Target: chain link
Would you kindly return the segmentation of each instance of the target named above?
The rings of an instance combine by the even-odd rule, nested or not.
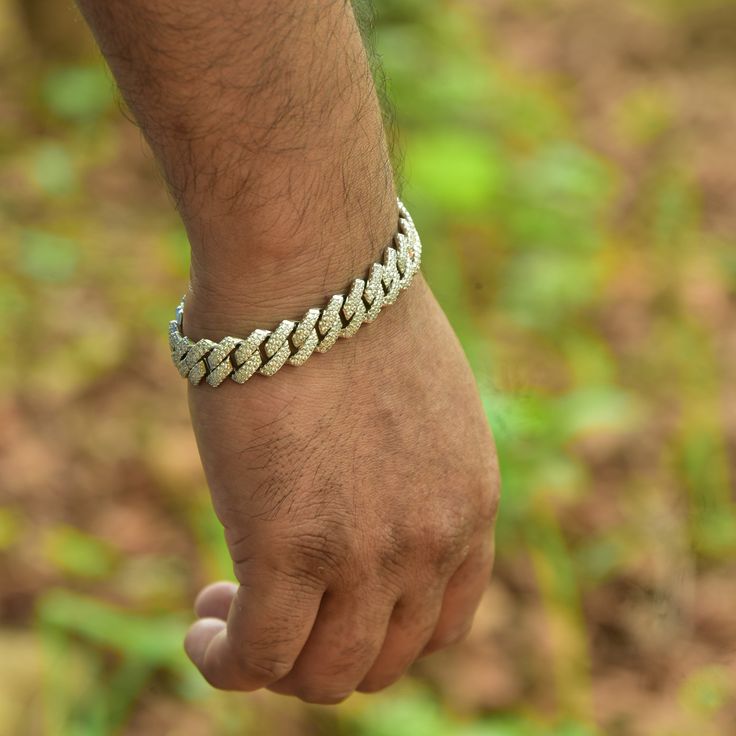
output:
[[[206,339],[192,341],[182,333],[184,310],[184,298],[177,308],[176,318],[169,323],[169,340],[173,362],[181,375],[195,385],[205,381],[212,387],[220,386],[228,377],[241,385],[257,373],[271,377],[287,364],[300,367],[315,351],[324,353],[330,349],[340,337],[348,338],[354,335],[363,323],[373,321],[385,305],[393,304],[401,291],[407,287],[420,267],[422,245],[410,214],[401,201],[397,200],[399,214],[397,231],[392,242],[384,252],[382,261],[371,265],[366,279],[356,278],[345,295],[333,295],[322,309],[310,308],[299,321],[284,320],[272,331],[261,329],[253,330],[247,338],[227,337],[217,342]]]

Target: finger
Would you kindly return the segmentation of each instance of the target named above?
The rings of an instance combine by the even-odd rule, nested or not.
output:
[[[197,666],[199,662],[203,661],[204,655],[211,640],[221,631],[225,629],[225,621],[220,618],[212,618],[206,617],[198,620],[191,626],[187,632],[184,643],[185,650],[191,661]]]
[[[442,605],[444,587],[437,587],[433,594],[422,594],[418,591],[400,600],[395,606],[380,653],[356,689],[362,692],[373,692],[383,689],[400,678],[425,647],[437,625]]]
[[[474,615],[484,591],[489,581],[493,563],[493,541],[492,539],[470,553],[453,574],[448,583],[445,591],[440,614],[434,632],[421,653],[422,656],[460,641],[466,636],[471,627]]]
[[[285,677],[268,687],[275,692],[294,695],[309,703],[331,704],[338,703],[350,694],[368,671],[381,650],[394,604],[394,598],[371,591],[366,595],[359,598],[347,592],[326,594],[309,638],[290,673]]]
[[[226,621],[231,603],[236,593],[238,586],[234,583],[222,581],[211,584],[203,588],[198,595],[195,601],[194,607],[196,615],[200,618],[216,618]]]
[[[226,624],[218,628],[212,622],[217,619],[203,619],[192,626],[187,638],[187,651],[197,667],[212,685],[221,689],[251,691],[267,685],[288,673],[308,638],[317,613],[322,595],[322,588],[309,581],[281,574],[276,578],[265,572],[251,576],[247,585],[241,585],[232,600]]]

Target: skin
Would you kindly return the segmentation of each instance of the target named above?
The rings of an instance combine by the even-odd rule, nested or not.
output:
[[[355,690],[376,691],[397,680],[417,657],[460,640],[466,633],[491,570],[499,478],[492,438],[464,352],[420,273],[409,288],[371,324],[299,368],[286,367],[272,378],[254,377],[246,385],[190,386],[189,401],[194,430],[216,513],[223,525],[238,584],[222,582],[204,588],[194,605],[198,619],[186,635],[185,650],[206,679],[217,688],[249,691],[264,687],[314,703],[337,703]],[[396,228],[395,193],[379,108],[365,53],[350,6],[344,2],[308,0],[208,0],[80,0],[80,5],[166,177],[192,243],[191,278],[183,329],[192,338],[247,334],[254,326],[272,328],[283,318],[298,319],[307,307],[323,305],[331,293],[340,293],[380,255]]]

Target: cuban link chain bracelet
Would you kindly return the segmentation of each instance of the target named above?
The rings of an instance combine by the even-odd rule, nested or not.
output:
[[[333,295],[322,309],[310,308],[299,321],[284,320],[273,330],[255,329],[245,338],[228,336],[217,342],[207,339],[192,341],[182,333],[184,310],[184,298],[176,309],[176,318],[169,323],[169,340],[173,362],[181,375],[197,386],[203,379],[212,387],[218,386],[229,377],[237,383],[244,383],[256,373],[271,377],[286,364],[301,366],[315,351],[324,353],[334,345],[339,337],[352,337],[364,322],[372,322],[384,306],[392,304],[420,268],[421,242],[409,212],[401,201],[397,200],[399,215],[397,232],[383,254],[383,261],[371,264],[367,279],[355,278],[346,294]]]

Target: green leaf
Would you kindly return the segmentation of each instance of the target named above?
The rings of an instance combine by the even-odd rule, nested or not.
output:
[[[75,273],[79,258],[78,245],[71,240],[48,232],[37,230],[26,230],[23,234],[19,262],[20,271],[35,280],[50,282],[61,282],[68,281]]]
[[[110,108],[113,100],[113,86],[105,67],[101,66],[69,67],[54,70],[50,72],[44,81],[42,89],[43,100],[51,112],[61,118],[73,121],[89,121],[97,118]]]
[[[409,142],[407,160],[407,174],[414,188],[443,209],[452,212],[454,217],[466,214],[481,214],[487,212],[504,185],[505,173],[496,149],[488,137],[467,132],[445,131],[437,133],[414,134]]]
[[[183,616],[173,615],[145,616],[111,606],[98,600],[60,589],[47,592],[40,600],[38,610],[40,623],[44,626],[63,630],[81,637],[95,644],[115,651],[124,657],[135,659],[153,666],[169,667],[179,670],[186,662],[182,644],[188,621]]]
[[[40,145],[31,158],[31,174],[33,179],[46,194],[53,195],[60,195],[69,193],[75,190],[77,186],[76,175],[72,159],[66,149],[62,146],[54,143],[47,142]]]
[[[43,541],[43,548],[46,556],[56,568],[66,573],[80,577],[99,578],[109,575],[117,561],[117,555],[106,543],[81,531],[71,527],[64,526],[50,530],[46,535]]]
[[[571,314],[594,301],[596,295],[599,291],[603,275],[601,264],[592,256],[558,250],[527,250],[508,262],[501,279],[502,287],[499,294],[499,302],[509,315],[520,323],[537,329],[546,328],[557,334],[560,330],[560,320],[569,318]]]
[[[599,386],[578,389],[561,398],[558,403],[558,410],[560,433],[563,438],[571,438],[597,432],[616,433],[616,434],[629,432],[637,428],[642,420],[642,407],[633,395],[611,386]]]
[[[411,736],[449,736],[452,732],[449,722],[436,703],[425,696],[412,696],[401,696],[379,700],[370,708],[363,711],[354,718],[355,733],[361,736]]]

